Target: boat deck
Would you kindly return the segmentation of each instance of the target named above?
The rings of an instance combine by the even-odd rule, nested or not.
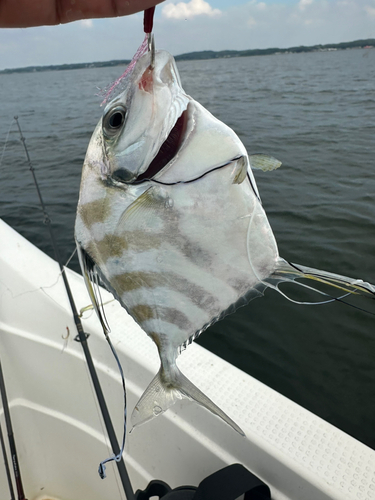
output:
[[[152,478],[162,479],[173,487],[185,484],[196,485],[205,477],[228,464],[241,463],[270,486],[273,500],[375,500],[375,452],[339,430],[198,345],[193,344],[179,357],[179,365],[183,373],[229,415],[246,432],[246,439],[203,408],[184,399],[163,415],[137,428],[127,437],[125,458],[134,489],[143,489]],[[100,479],[97,472],[99,462],[111,454],[79,342],[75,341],[75,328],[57,264],[0,220],[0,241],[7,241],[0,249],[0,349],[26,497],[30,500],[80,500],[125,499],[115,467],[109,463],[105,480]],[[153,343],[110,295],[103,291],[107,317],[111,328],[111,338],[120,358],[126,376],[129,413],[159,367],[158,355]],[[121,439],[123,407],[121,382],[115,362],[93,311],[89,309],[82,314],[85,331],[90,334],[89,344],[119,440]],[[85,308],[90,302],[81,276],[69,270],[68,277],[78,309]],[[0,499],[9,496],[4,468],[0,466]],[[5,430],[4,417],[0,412],[1,425]]]

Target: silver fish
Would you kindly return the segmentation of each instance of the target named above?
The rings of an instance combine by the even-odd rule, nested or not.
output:
[[[175,401],[184,397],[194,400],[220,417],[241,434],[240,427],[187,379],[175,364],[179,353],[213,323],[253,298],[262,294],[266,287],[278,288],[279,282],[310,278],[342,288],[373,296],[375,288],[368,283],[288,263],[279,257],[276,241],[262,206],[250,163],[264,170],[276,169],[281,163],[267,155],[248,156],[244,146],[235,133],[184,92],[173,57],[165,51],[156,51],[152,61],[150,53],[143,55],[137,62],[125,90],[107,105],[90,141],[83,168],[75,229],[75,234],[84,276],[103,327],[107,332],[107,327],[89,280],[98,273],[102,281],[155,343],[159,351],[161,368],[138,402],[132,414],[132,425],[136,426],[166,411]]]

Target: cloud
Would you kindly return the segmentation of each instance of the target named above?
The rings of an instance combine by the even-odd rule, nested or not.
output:
[[[285,48],[296,46],[335,43],[375,37],[375,0],[314,0],[308,4],[303,0],[251,0],[235,5],[235,1],[229,0],[225,9],[223,0],[209,0],[212,5],[220,5],[221,15],[206,14],[216,10],[202,0],[181,2],[169,0],[163,7],[179,9],[181,4],[189,11],[185,17],[168,16],[160,9],[155,19],[154,30],[157,48],[167,50],[174,55],[203,50],[239,50],[276,47]],[[143,38],[143,14],[110,19],[95,19],[92,24],[77,22],[62,25],[24,29],[0,29],[0,69],[28,66],[98,61],[106,61],[114,59],[131,59]],[[118,68],[108,69],[108,80],[115,79],[118,74]],[[198,16],[196,6],[208,5],[208,11]]]
[[[81,20],[80,22],[81,26],[85,27],[86,28],[92,28],[93,26],[93,20],[91,19],[84,19],[86,20]]]
[[[176,55],[188,52],[207,50],[238,50],[276,47],[285,48],[296,46],[335,43],[375,37],[375,27],[374,18],[368,11],[368,7],[375,7],[375,0],[298,0],[294,2],[269,0],[252,0],[235,6],[231,1],[231,6],[226,8],[220,7],[222,11],[221,15],[211,17],[199,16],[189,19],[172,19],[162,16],[155,30],[157,45],[166,49]]]
[[[255,17],[250,16],[247,21],[247,25],[251,27],[256,25],[257,24],[255,19],[253,18]]]
[[[192,0],[188,3],[180,2],[176,4],[170,3],[164,6],[162,10],[162,15],[167,18],[182,19],[189,19],[201,15],[215,16],[221,14],[221,10],[212,8],[209,3],[204,0]]]
[[[366,5],[365,7],[364,7],[367,13],[371,16],[375,17],[375,6]]]
[[[301,11],[305,10],[306,8],[307,7],[313,3],[313,0],[300,0],[298,4],[298,6]]]

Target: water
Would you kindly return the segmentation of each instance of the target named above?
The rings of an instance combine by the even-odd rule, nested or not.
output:
[[[255,172],[263,203],[278,242],[281,255],[290,261],[375,282],[374,246],[375,192],[375,50],[348,51],[185,62],[178,64],[185,90],[238,133],[250,153],[266,152],[281,160],[283,166],[275,172]],[[210,328],[199,340],[201,344],[308,409],[375,449],[375,348],[374,317],[338,303],[314,307],[294,305],[269,289],[266,294]],[[0,75],[2,93],[1,106],[0,139],[4,140],[13,116],[18,115],[45,200],[57,231],[57,237],[63,258],[67,260],[74,247],[73,229],[82,163],[91,134],[101,114],[95,88],[105,86],[121,73],[121,68],[21,74]],[[53,254],[23,150],[14,124],[0,170],[0,217],[49,254]],[[358,305],[371,308],[371,301],[361,300]],[[78,270],[78,262],[72,261],[72,267]]]

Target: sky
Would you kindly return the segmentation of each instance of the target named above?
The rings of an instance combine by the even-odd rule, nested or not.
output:
[[[293,46],[335,43],[375,37],[375,0],[190,0],[186,1],[168,0],[156,7],[154,30],[156,48],[164,48],[174,55],[200,50],[239,50],[275,47],[285,48]],[[138,14],[121,18],[85,20],[64,25],[19,29],[0,29],[0,69],[40,65],[103,61],[115,59],[131,59],[143,39],[143,14]]]

